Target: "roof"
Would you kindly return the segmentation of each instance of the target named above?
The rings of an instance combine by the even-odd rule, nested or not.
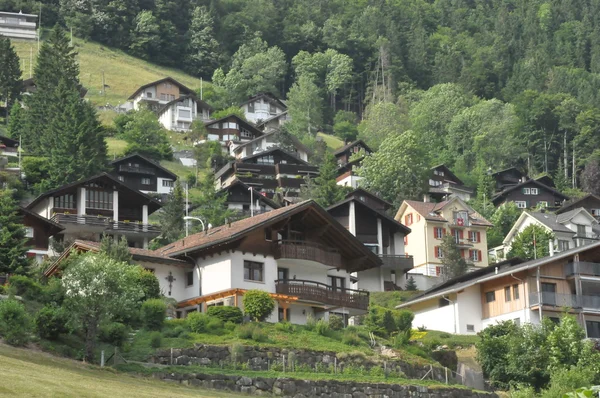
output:
[[[51,234],[55,234],[65,229],[65,227],[60,224],[55,222],[40,215],[28,209],[23,207],[19,207],[18,211],[24,215],[29,216],[47,225],[51,230]],[[56,232],[52,232],[53,229]]]
[[[592,221],[592,224],[597,224],[598,222],[594,216],[588,212],[585,208],[581,207],[574,209],[563,213],[557,214],[557,221],[561,223],[567,222],[569,221],[577,215],[582,214]]]
[[[299,158],[295,155],[287,151],[282,148],[276,147],[274,147],[267,150],[251,155],[241,159],[236,163],[246,163],[246,160],[252,159],[258,157],[275,152],[281,152],[295,159],[304,165],[308,166],[312,166],[307,162]]]
[[[574,248],[557,253],[553,256],[549,256],[525,262],[521,259],[517,258],[510,259],[466,274],[449,280],[430,289],[415,297],[410,300],[399,305],[395,308],[401,308],[437,297],[456,292],[479,283],[504,277],[511,274],[523,271],[554,262],[554,261],[569,258],[576,254],[593,249],[600,248],[600,241],[594,243]]]
[[[25,14],[21,12],[17,13],[0,11],[0,14],[3,15],[15,16],[32,17],[36,17],[37,19],[37,15],[31,14]]]
[[[527,214],[535,219],[550,229],[555,232],[574,233],[573,231],[560,223],[557,219],[557,215],[552,213],[544,212],[533,212],[525,211],[522,213]]]
[[[255,198],[267,204],[274,209],[280,208],[281,206],[266,196],[252,188],[254,197]],[[250,187],[238,179],[237,178],[229,185],[219,190],[218,193],[224,192],[228,191],[234,187],[239,186],[243,187],[245,189],[249,191]]]
[[[570,201],[566,202],[564,205],[555,212],[559,214],[565,212],[569,210],[577,207],[581,207],[580,204],[581,203],[586,200],[591,199],[597,201],[599,205],[598,207],[600,207],[600,197],[597,196],[592,194],[588,194],[580,198],[574,198]]]
[[[131,188],[109,174],[104,172],[97,175],[64,185],[58,188],[47,191],[41,194],[25,207],[30,210],[42,200],[58,192],[101,178],[106,178],[116,185],[121,187],[125,190],[139,196],[152,205],[149,209],[149,215],[163,206],[158,201],[139,191]]]
[[[229,114],[219,119],[207,121],[205,122],[205,126],[209,126],[216,123],[219,123],[231,117],[233,117],[242,125],[246,128],[251,130],[261,137],[265,134],[261,130],[257,129],[255,125],[243,119],[239,116],[235,114]]]
[[[136,157],[141,159],[151,164],[159,169],[171,177],[175,180],[178,178],[177,175],[160,165],[159,163],[147,158],[142,155],[138,153],[133,153],[133,154],[126,156],[114,160],[109,164],[117,164],[123,161]]]
[[[334,152],[334,156],[340,155],[352,147],[359,144],[365,149],[369,151],[369,152],[373,152],[373,150],[362,140],[356,140],[338,149]]]
[[[456,176],[445,164],[440,164],[431,168],[432,171],[440,168],[444,170],[445,174],[447,174],[455,180],[456,180],[459,185],[464,185],[464,184],[461,179]]]
[[[259,93],[249,97],[247,100],[240,104],[240,107],[261,98],[265,98],[271,102],[274,102],[278,104],[285,109],[287,109],[287,105],[281,100],[276,96],[270,92],[262,92],[264,93]]]
[[[498,193],[492,197],[492,203],[497,204],[502,197],[511,192],[521,188],[526,185],[531,184],[535,185],[541,188],[551,192],[556,196],[562,197],[568,201],[569,197],[553,188],[546,185],[534,179],[530,179],[520,183],[507,188],[503,191]]]
[[[474,210],[458,197],[454,197],[445,201],[436,203],[432,202],[424,202],[409,200],[405,200],[400,207],[397,213],[396,218],[403,212],[404,205],[409,205],[423,217],[428,221],[447,222],[447,220],[438,213],[449,204],[457,201],[462,204],[468,213],[471,225],[492,227],[493,225],[480,214]]]
[[[288,110],[286,110],[282,112],[263,120],[256,124],[257,127],[261,126],[265,126],[268,123],[274,120],[281,118],[282,116],[286,116],[288,114]]]
[[[233,151],[237,153],[238,149],[242,148],[257,141],[275,134],[280,133],[282,133],[278,130],[274,130],[263,135],[246,142],[243,143],[237,146]],[[296,147],[308,153],[311,151],[303,144],[293,135],[292,134],[288,134],[288,135],[293,142]]]
[[[313,210],[329,222],[328,232],[333,230],[338,233],[338,239],[345,239],[346,242],[339,241],[339,248],[353,248],[360,252],[364,258],[369,260],[373,267],[366,267],[366,269],[382,265],[379,257],[366,247],[362,243],[340,224],[326,211],[313,200],[308,200],[296,204],[284,207],[218,227],[186,237],[155,251],[165,256],[174,257],[180,255],[187,255],[187,253],[201,251],[240,240],[250,233],[258,229],[268,227],[304,211]]]
[[[553,181],[552,177],[546,174],[544,174],[534,178],[535,180],[540,182],[550,187],[555,188],[554,179]]]
[[[389,208],[393,207],[393,204],[383,199],[377,195],[362,188],[356,188],[345,195],[345,198],[349,198],[358,194],[362,194],[368,196],[376,201],[377,201],[383,204],[387,207]]]
[[[329,211],[339,207],[340,206],[353,201],[369,211],[391,223],[400,230],[406,235],[410,234],[411,230],[410,228],[400,223],[393,218],[386,214],[386,213],[367,205],[366,203],[360,200],[355,197],[347,197],[347,198],[328,207],[326,210]]]
[[[193,94],[189,94],[183,95],[163,105],[155,114],[160,115],[166,110],[173,104],[181,101],[187,98],[191,98],[201,105],[201,107],[209,110],[210,111],[214,110],[213,109],[213,108],[205,102],[199,99],[198,99],[196,95],[192,93]]]
[[[19,141],[5,136],[1,136],[0,134],[0,142],[3,142],[5,145],[14,147],[18,147],[19,145]]]
[[[492,176],[497,176],[501,174],[504,174],[508,172],[517,172],[519,175],[524,176],[525,176],[525,174],[515,167],[510,167],[505,169],[492,173]]]
[[[142,85],[127,99],[132,100],[136,97],[139,92],[149,87],[162,83],[166,81],[169,81],[176,85],[180,88],[180,90],[188,92],[185,94],[194,94],[194,91],[189,88],[176,80],[173,78],[168,76],[164,78]]]
[[[65,249],[59,258],[55,261],[44,271],[44,275],[47,276],[53,275],[58,269],[60,263],[70,255],[73,250],[89,252],[99,252],[101,246],[100,242],[81,240],[77,239],[66,249]],[[187,267],[193,267],[193,265],[188,262],[164,256],[152,250],[130,247],[129,251],[132,256],[133,260],[154,262],[177,265]]]

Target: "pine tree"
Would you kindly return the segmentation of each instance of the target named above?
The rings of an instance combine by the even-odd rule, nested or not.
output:
[[[63,79],[59,84],[54,101],[46,106],[53,114],[44,130],[44,134],[40,140],[44,148],[44,154],[48,157],[49,167],[48,188],[53,188],[91,176],[103,170],[106,161],[107,151],[102,128],[91,105],[81,99],[78,91]]]
[[[410,291],[416,291],[418,287],[413,277],[411,275],[406,282],[405,286],[405,290]]]
[[[166,204],[162,209],[159,215],[160,223],[162,227],[161,239],[161,243],[166,244],[173,242],[182,237],[184,233],[185,222],[183,218],[185,214],[185,204],[184,191],[179,181],[176,181],[175,185],[167,200]]]
[[[100,252],[104,253],[110,258],[116,261],[121,262],[131,263],[132,257],[127,240],[124,235],[119,238],[104,234],[101,240]]]
[[[444,281],[463,275],[468,271],[468,265],[466,261],[461,255],[453,236],[448,234],[442,239],[441,248],[443,255],[442,261],[443,267],[443,277]]]
[[[343,186],[337,185],[336,181],[337,173],[337,163],[334,156],[330,153],[326,153],[323,163],[319,169],[319,175],[313,179],[308,181],[302,192],[302,197],[306,199],[314,199],[320,206],[327,207],[343,199],[346,192]]]
[[[214,37],[213,26],[213,19],[206,7],[196,7],[193,12],[192,17],[191,24],[189,32],[190,36],[188,48],[188,54],[186,62],[186,69],[192,74],[206,78],[210,78],[218,65],[219,52],[219,44]]]
[[[26,256],[27,248],[27,241],[22,223],[22,218],[18,213],[18,205],[16,200],[14,199],[10,190],[0,191],[0,274],[25,274],[30,263]]]
[[[19,139],[23,135],[24,131],[25,116],[25,111],[18,100],[12,105],[8,122],[8,137],[15,139]]]
[[[14,48],[11,44],[11,41],[7,38],[0,37],[0,102],[5,102],[6,104],[7,120],[9,117],[8,112],[12,105],[19,97],[22,85],[21,74],[22,74],[19,63],[19,59]]]
[[[560,158],[559,156],[557,169],[554,177],[554,181],[557,190],[563,192],[567,189],[569,188],[569,183],[566,177],[565,176],[564,170],[563,161],[561,157]]]

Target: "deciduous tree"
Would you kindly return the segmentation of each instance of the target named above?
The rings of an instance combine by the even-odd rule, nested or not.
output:
[[[509,258],[517,257],[526,260],[545,257],[549,255],[549,243],[554,241],[555,238],[553,233],[542,227],[536,224],[533,224],[528,226],[514,237],[511,248],[507,256]]]

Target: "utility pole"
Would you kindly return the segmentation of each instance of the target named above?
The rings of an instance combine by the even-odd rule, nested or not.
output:
[[[200,89],[200,99],[203,100],[203,79],[201,76]]]
[[[32,74],[33,56],[33,47],[30,47],[30,68],[29,77],[32,78]],[[39,50],[39,45],[38,46],[38,52]],[[39,42],[37,43],[39,44]]]
[[[73,47],[73,29],[71,26],[70,31],[70,46]]]

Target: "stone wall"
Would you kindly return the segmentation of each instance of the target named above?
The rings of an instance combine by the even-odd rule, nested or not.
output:
[[[213,375],[197,373],[193,374],[186,374],[162,373],[158,372],[153,374],[153,377],[165,381],[179,383],[186,385],[256,395],[272,395],[280,397],[301,398],[309,397],[322,398],[412,398],[416,397],[423,398],[497,398],[496,394],[492,393],[476,392],[464,389],[440,386],[434,388],[430,387],[376,383],[361,383],[345,381],[320,380],[322,381],[303,380],[280,377],[281,378],[270,378],[221,375]]]
[[[399,374],[401,371],[407,378],[420,379],[427,375],[427,379],[446,381],[446,372],[444,368],[427,365],[416,365],[395,359],[386,360],[369,358],[360,353],[352,354],[305,350],[291,350],[274,347],[239,346],[236,350],[236,363],[246,363],[249,370],[270,370],[275,363],[282,367],[284,355],[287,368],[289,365],[289,354],[293,353],[293,363],[297,366],[307,366],[313,369],[317,368],[323,371],[327,370],[331,373],[334,368],[338,372],[349,366],[362,367],[367,371],[375,367],[385,368],[387,372]],[[231,347],[210,345],[196,344],[194,348],[166,350],[160,350],[151,358],[151,362],[164,365],[201,365],[213,367],[220,367],[223,363],[232,363]]]

